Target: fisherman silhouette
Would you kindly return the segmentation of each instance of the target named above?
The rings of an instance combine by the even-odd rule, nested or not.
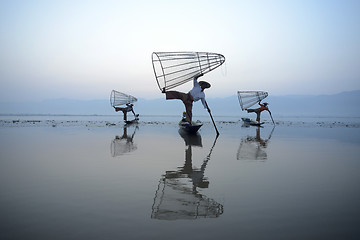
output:
[[[187,93],[180,92],[176,91],[167,91],[163,90],[162,92],[166,94],[166,100],[177,99],[182,100],[185,106],[186,114],[186,120],[191,126],[192,122],[192,112],[193,102],[199,101],[200,99],[205,109],[207,109],[209,113],[211,112],[205,101],[205,95],[204,90],[211,87],[211,84],[205,81],[196,81],[199,77],[203,76],[202,72],[201,74],[196,75],[193,80],[193,88]]]
[[[270,113],[271,116],[271,113],[267,106],[270,105],[266,102],[262,104],[260,103],[262,102],[257,103],[261,106],[260,107],[255,109],[244,109],[247,110],[248,113],[253,112],[255,112],[257,114],[256,121],[260,123],[260,116],[261,112],[266,110],[267,111]]]
[[[126,107],[114,107],[114,108],[116,112],[121,111],[123,112],[124,117],[124,121],[127,121],[127,112],[132,112],[136,120],[138,119],[139,114],[135,114],[134,110],[133,109],[133,105],[134,104],[128,103],[127,102]]]

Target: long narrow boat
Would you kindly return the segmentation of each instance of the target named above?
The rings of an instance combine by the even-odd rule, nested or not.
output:
[[[202,122],[198,121],[194,122],[194,120],[191,125],[183,119],[179,122],[179,126],[181,130],[189,134],[195,134],[200,129],[203,124]]]

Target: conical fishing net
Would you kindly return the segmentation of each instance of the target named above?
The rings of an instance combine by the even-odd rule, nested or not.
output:
[[[237,92],[240,105],[243,111],[244,110],[245,110],[257,103],[264,99],[268,96],[268,94],[267,92],[259,91],[239,91]]]
[[[187,82],[192,80],[195,76],[201,73],[204,74],[209,72],[213,70],[221,65],[225,62],[225,58],[222,54],[203,52],[154,52],[152,55],[152,62],[155,75],[160,90],[168,90],[183,84]]]
[[[136,102],[137,100],[136,98],[130,95],[126,94],[113,90],[112,91],[110,97],[110,102],[112,107],[123,105],[130,103]]]

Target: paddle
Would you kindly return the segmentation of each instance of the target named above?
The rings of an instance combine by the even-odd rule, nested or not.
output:
[[[273,123],[275,126],[275,123],[272,116],[271,112],[269,110],[269,113],[271,117]]]
[[[210,110],[206,101],[205,100],[206,107],[208,111],[214,126],[218,137],[219,133],[216,126],[214,121]]]

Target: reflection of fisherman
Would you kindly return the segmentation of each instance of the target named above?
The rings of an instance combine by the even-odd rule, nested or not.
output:
[[[188,147],[185,151],[185,161],[184,166],[175,172],[173,171],[167,172],[166,177],[167,178],[170,176],[174,178],[182,178],[186,176],[192,180],[193,186],[193,191],[196,192],[196,187],[204,188],[208,188],[209,183],[204,175],[206,166],[210,159],[211,154],[215,145],[217,138],[215,140],[211,148],[209,153],[203,161],[202,165],[201,165],[200,169],[193,168],[192,159],[192,146],[198,146],[202,147],[201,140],[201,135],[195,135],[191,136],[187,135],[181,135],[185,142]],[[168,173],[173,173],[170,175]]]
[[[166,95],[166,100],[175,99],[183,100],[181,101],[185,104],[186,114],[186,121],[190,123],[191,125],[192,119],[192,112],[193,102],[199,101],[200,99],[205,109],[207,109],[210,114],[210,110],[207,105],[205,101],[205,95],[204,90],[211,87],[210,83],[203,81],[198,82],[197,79],[202,76],[204,75],[202,73],[198,75],[194,77],[193,82],[193,88],[188,93],[184,93],[176,91],[167,91],[166,93],[164,89],[163,91]]]
[[[185,164],[176,171],[166,171],[166,173],[160,181],[158,188],[155,194],[154,203],[152,207],[152,213],[151,218],[166,220],[189,219],[194,219],[202,217],[209,218],[219,217],[223,212],[223,205],[208,197],[199,193],[196,188],[208,188],[209,182],[204,175],[206,166],[210,158],[211,153],[215,145],[216,139],[208,155],[204,160],[200,168],[194,168],[192,158],[192,146],[202,146],[201,141],[201,137],[199,134],[196,140],[191,140],[185,139],[183,135],[180,135],[184,138],[185,143],[188,147],[185,151]],[[190,183],[193,186],[189,186]]]
[[[135,130],[134,133],[130,136],[129,137],[127,133],[127,129],[125,126],[123,129],[123,134],[120,138],[117,134],[115,138],[115,139],[120,140],[126,140],[127,143],[131,144],[133,143],[133,139],[135,134]],[[136,131],[136,128],[135,129]]]
[[[265,148],[267,147],[267,142],[268,144],[269,139],[264,140],[264,139],[261,138],[260,133],[260,128],[257,128],[256,131],[256,135],[255,139],[261,146]]]
[[[256,128],[256,135],[254,136],[248,136],[244,138],[241,139],[241,142],[237,152],[237,160],[266,160],[267,158],[267,154],[265,150],[268,146],[268,144],[270,140],[275,127],[274,127],[271,132],[268,138],[266,139],[261,138],[260,133],[260,129],[262,128]]]
[[[116,112],[121,111],[122,111],[124,116],[124,120],[127,121],[127,112],[130,112],[130,110],[133,114],[136,120],[137,118],[139,115],[140,114],[135,114],[134,110],[133,109],[133,104],[129,103],[128,104],[127,102],[126,107],[114,107]]]
[[[133,139],[135,135],[136,129],[137,131],[138,127],[137,125],[132,135],[128,135],[126,126],[123,129],[123,135],[121,136],[115,136],[115,139],[112,141],[111,146],[111,155],[114,157],[122,155],[133,151],[137,149],[137,147],[135,143],[134,145]]]
[[[261,102],[257,103],[261,106],[260,107],[256,109],[246,109],[248,113],[253,112],[255,112],[257,115],[256,121],[259,122],[260,122],[260,116],[261,112],[265,110],[269,112],[271,115],[271,113],[267,106],[268,106],[268,103],[264,102],[266,103],[261,104]]]
[[[206,166],[210,158],[210,156],[204,160],[202,165],[200,169],[194,169],[192,163],[192,150],[191,145],[189,145],[185,152],[185,163],[183,167],[178,171],[176,172],[172,172],[176,178],[180,178],[180,176],[186,176],[192,180],[193,186],[193,191],[196,192],[196,188],[198,187],[203,188],[208,188],[209,183],[207,180],[204,176]],[[168,177],[170,176],[165,176]]]

